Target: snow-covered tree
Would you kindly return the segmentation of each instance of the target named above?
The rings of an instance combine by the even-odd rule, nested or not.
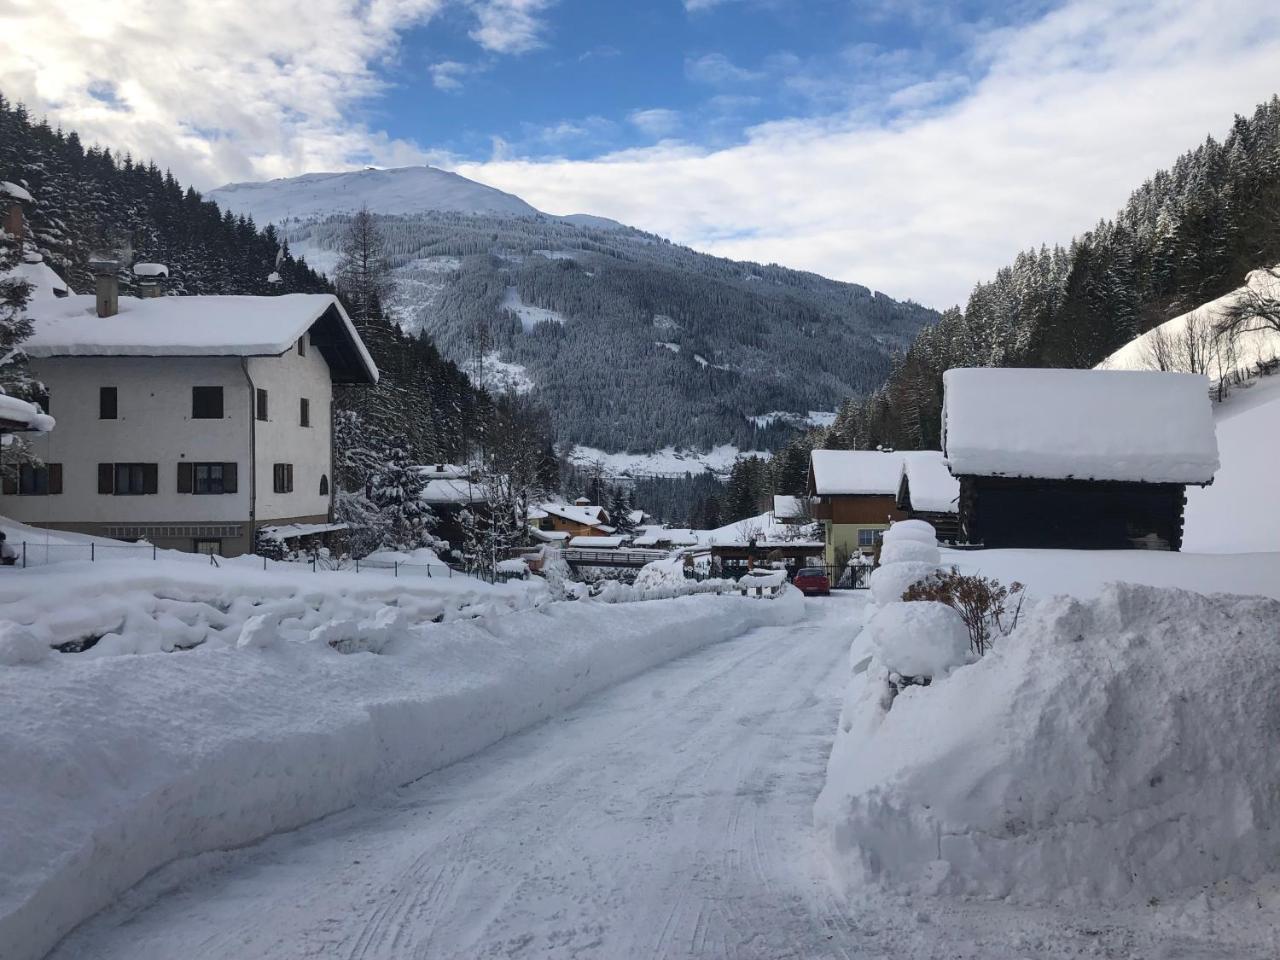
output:
[[[342,238],[339,261],[335,273],[338,290],[350,308],[354,319],[362,323],[382,316],[382,305],[391,290],[390,269],[387,257],[385,240],[377,222],[366,206],[354,214]]]
[[[390,549],[411,550],[432,544],[434,540],[430,531],[436,519],[422,498],[426,482],[417,466],[411,463],[403,447],[392,447],[388,459],[373,478],[371,499],[386,526],[382,543]]]

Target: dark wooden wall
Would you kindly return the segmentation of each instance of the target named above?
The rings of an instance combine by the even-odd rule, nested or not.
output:
[[[1058,480],[963,476],[959,503],[961,538],[993,548],[1014,547],[1089,549],[1119,549],[1144,548],[1179,550],[1182,542],[1185,487],[1178,484],[1152,484],[1106,481]]]

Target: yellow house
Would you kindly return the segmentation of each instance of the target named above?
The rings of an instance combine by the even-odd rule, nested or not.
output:
[[[896,504],[903,467],[903,455],[894,452],[814,450],[811,457],[807,492],[813,501],[812,515],[823,524],[825,545],[825,563],[842,567],[852,555],[869,555],[874,552],[882,533],[892,523],[907,516]]]

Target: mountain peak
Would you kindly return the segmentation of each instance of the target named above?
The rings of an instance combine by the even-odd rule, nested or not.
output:
[[[415,214],[436,211],[515,216],[537,216],[539,211],[518,197],[439,168],[424,165],[395,168],[372,168],[340,172],[320,172],[262,182],[232,182],[207,193],[206,198],[237,214],[250,215],[259,224],[289,220],[306,220],[367,207],[376,214]]]

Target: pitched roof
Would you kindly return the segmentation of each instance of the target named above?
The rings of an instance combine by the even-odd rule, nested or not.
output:
[[[323,353],[337,383],[376,383],[379,373],[354,326],[335,296],[324,294],[290,294],[271,297],[243,296],[186,296],[143,298],[120,297],[118,314],[104,318],[97,317],[95,296],[76,296],[41,301],[28,309],[34,331],[22,348],[31,357],[102,356],[279,356],[290,350],[303,334],[310,330],[312,343]]]
[[[553,515],[569,521],[595,527],[601,526],[605,521],[604,511],[598,506],[581,506],[551,503],[544,503],[533,509],[540,511],[545,515]]]
[[[1210,483],[1219,463],[1207,378],[1193,374],[1137,371],[985,368],[949,370],[944,376],[943,441],[946,462],[952,475],[1003,476],[1196,484]]]
[[[959,482],[948,470],[941,451],[900,451],[903,461],[902,479],[906,482],[911,508],[917,511],[940,513],[958,513]]]
[[[869,451],[815,450],[811,453],[811,470],[814,488],[812,492],[818,495],[897,495],[903,461],[900,454],[892,452]]]
[[[621,547],[625,538],[613,536],[576,536],[568,541],[567,546],[571,548],[610,549],[617,549]]]

